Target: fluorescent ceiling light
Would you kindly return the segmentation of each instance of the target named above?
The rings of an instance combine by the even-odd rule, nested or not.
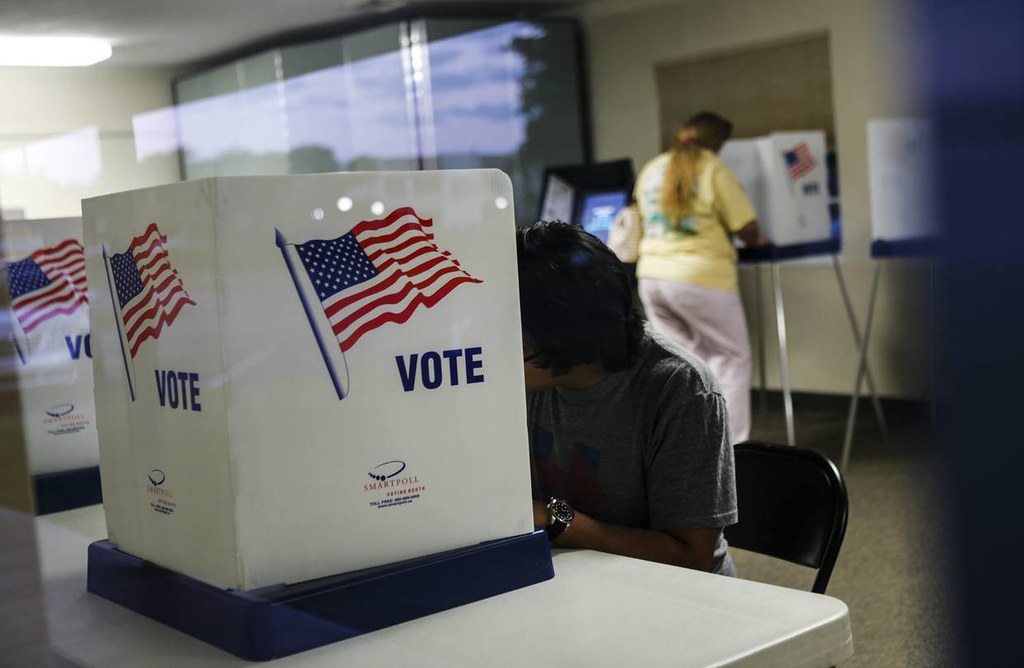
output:
[[[88,66],[110,58],[112,52],[109,42],[100,39],[76,37],[20,37],[0,36],[0,66]]]

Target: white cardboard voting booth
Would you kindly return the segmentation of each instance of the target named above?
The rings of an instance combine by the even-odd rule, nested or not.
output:
[[[893,241],[928,238],[938,234],[932,205],[933,198],[931,192],[932,134],[929,122],[919,119],[871,119],[867,125],[868,150],[873,237],[880,240]]]
[[[10,297],[9,325],[18,357],[15,367],[21,403],[21,414],[31,474],[44,474],[96,466],[99,460],[94,406],[88,300],[80,218],[8,221],[3,223],[2,248],[3,285]]]
[[[83,203],[105,512],[111,542],[128,553],[219,587],[243,589],[299,582],[533,531],[526,427],[511,182],[498,170],[214,178],[92,198]]]
[[[730,167],[742,184],[757,213],[759,228],[777,247],[824,241],[831,239],[831,222],[828,207],[827,176],[825,135],[822,131],[809,132],[779,132],[760,138],[728,141],[720,152],[720,158]]]

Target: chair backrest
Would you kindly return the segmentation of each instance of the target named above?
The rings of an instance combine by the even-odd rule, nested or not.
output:
[[[848,496],[841,473],[831,460],[818,452],[794,446],[748,441],[734,445],[739,523],[725,528],[725,537],[732,546],[818,569],[812,591],[824,594],[846,532],[848,513]]]

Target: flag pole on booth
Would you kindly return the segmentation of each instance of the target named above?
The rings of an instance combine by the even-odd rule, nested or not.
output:
[[[314,312],[307,296],[301,278],[298,274],[292,257],[289,251],[290,244],[279,229],[275,228],[275,241],[281,252],[298,294],[305,313],[326,366],[333,385],[340,401],[346,397],[346,388],[342,383],[318,323]]]
[[[105,244],[102,244],[102,257],[104,264],[112,305],[115,324],[117,328],[119,341],[131,398],[134,403],[136,397],[132,372],[133,366],[128,357],[124,336],[122,330],[122,317],[118,302],[114,293],[114,283],[111,278],[109,260],[106,249]]]
[[[28,364],[28,340],[15,316],[10,319],[12,326],[11,338],[22,365]],[[22,345],[24,342],[24,348]]]

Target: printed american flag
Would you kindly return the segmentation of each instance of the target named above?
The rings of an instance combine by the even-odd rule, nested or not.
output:
[[[175,268],[171,265],[166,247],[167,237],[161,234],[156,224],[152,222],[142,235],[134,238],[126,252],[110,256],[110,264],[124,328],[124,336],[133,359],[144,340],[159,338],[164,327],[172,324],[183,307],[188,304],[195,305],[183,285]]]
[[[812,170],[817,165],[806,142],[800,142],[795,146],[793,150],[784,152],[784,156],[790,180],[794,182]]]
[[[6,264],[6,271],[9,285],[12,310],[25,335],[31,332],[42,323],[56,316],[73,313],[82,306],[88,304],[83,246],[78,240],[68,239],[53,247],[39,249],[24,259]]]
[[[461,284],[483,282],[467,273],[449,253],[439,249],[431,232],[432,220],[419,218],[411,207],[402,207],[382,219],[360,222],[348,233],[331,240],[310,240],[295,247],[321,303],[342,351],[347,351],[365,334],[389,322],[401,324],[407,321],[420,305],[430,309]]]

